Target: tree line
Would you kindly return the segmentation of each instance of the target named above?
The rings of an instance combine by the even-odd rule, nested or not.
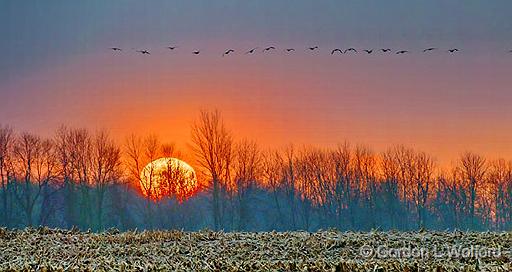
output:
[[[206,228],[231,231],[300,230],[314,231],[318,229],[335,228],[342,230],[394,229],[399,230],[429,229],[510,230],[512,225],[512,162],[504,159],[490,160],[471,152],[463,153],[449,170],[442,169],[432,155],[404,146],[393,146],[382,152],[375,152],[368,146],[343,143],[334,148],[309,146],[299,147],[291,145],[278,149],[264,149],[253,140],[237,139],[224,123],[219,111],[202,111],[191,128],[190,152],[180,152],[175,145],[162,143],[154,134],[143,137],[131,135],[120,145],[105,131],[91,132],[84,129],[61,127],[49,138],[23,132],[19,133],[7,126],[0,126],[0,225],[11,228],[42,225],[51,227],[88,229],[99,231],[114,227],[122,230],[133,229],[174,229],[196,230]],[[189,181],[176,174],[179,169],[170,169],[164,179],[155,178],[151,167],[144,169],[148,163],[162,157],[188,158],[195,165],[200,187],[193,190],[184,185]]]

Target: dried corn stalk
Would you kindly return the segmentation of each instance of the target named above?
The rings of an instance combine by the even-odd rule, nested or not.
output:
[[[23,271],[104,270],[127,271],[148,271],[161,270],[188,271],[508,271],[512,270],[510,248],[512,244],[512,234],[504,232],[467,233],[457,232],[353,232],[322,231],[315,233],[297,232],[228,233],[207,231],[193,232],[171,231],[120,232],[113,230],[102,233],[79,232],[75,229],[67,231],[40,228],[15,231],[0,229],[0,270]],[[423,248],[432,252],[446,246],[461,248],[477,247],[484,248],[501,248],[500,256],[457,257],[421,256],[399,257],[379,256],[376,251],[378,247],[388,249],[407,248],[411,250]],[[374,254],[364,255],[361,248],[370,248]]]

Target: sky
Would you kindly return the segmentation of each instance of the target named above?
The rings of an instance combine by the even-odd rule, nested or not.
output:
[[[434,154],[442,164],[455,160],[462,152],[473,151],[491,158],[503,157],[512,159],[512,76],[512,28],[512,1],[441,0],[421,1],[402,0],[390,1],[352,0],[348,1],[306,0],[285,1],[278,0],[242,1],[235,0],[127,1],[4,0],[0,3],[0,124],[12,125],[17,131],[27,131],[49,136],[61,125],[109,130],[120,142],[129,134],[157,134],[164,142],[174,142],[185,149],[190,138],[190,127],[201,109],[220,109],[236,138],[256,139],[262,146],[278,147],[288,144],[330,146],[346,141],[370,146],[379,151],[396,144],[402,144]],[[351,54],[332,56],[329,52],[336,47],[344,48],[409,50],[409,54]],[[277,50],[265,54],[260,50],[267,46],[276,46]],[[436,46],[441,49],[424,55],[421,50]],[[222,58],[222,51],[233,48],[235,53]],[[254,55],[242,54],[255,46],[259,48]],[[297,48],[291,55],[282,51],[287,47]],[[112,46],[124,48],[121,53],[108,50]],[[134,52],[140,49],[150,50],[149,56]],[[306,47],[319,45],[318,51],[308,51]],[[451,48],[462,49],[456,54],[446,53]],[[164,47],[171,45],[179,47],[172,52]],[[201,50],[201,55],[192,55],[192,50]]]

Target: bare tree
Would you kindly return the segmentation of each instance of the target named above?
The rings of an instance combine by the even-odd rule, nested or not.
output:
[[[381,161],[381,166],[380,166],[383,177],[384,188],[383,192],[383,196],[386,207],[390,221],[391,228],[396,228],[399,221],[399,208],[400,208],[398,187],[399,175],[399,166],[393,149],[389,149],[383,153],[382,152],[380,163]]]
[[[101,131],[93,138],[92,151],[92,184],[95,189],[96,199],[95,211],[96,217],[96,230],[103,230],[103,204],[107,187],[115,183],[121,176],[121,152],[119,148],[105,131]]]
[[[196,175],[189,165],[169,158],[181,158],[181,154],[173,144],[161,144],[156,136],[128,138],[124,147],[126,168],[121,168],[121,150],[105,131],[91,134],[86,130],[61,127],[51,141],[29,133],[15,134],[10,127],[0,127],[0,225],[11,227],[41,225],[56,227],[76,226],[101,230],[110,226],[152,228],[156,227],[197,229],[213,223],[215,229],[254,230],[281,230],[302,229],[313,230],[335,226],[339,228],[363,230],[373,228],[409,230],[414,227],[444,229],[462,228],[471,230],[490,229],[508,230],[512,225],[512,161],[501,159],[488,162],[484,157],[470,153],[463,154],[454,167],[446,171],[438,171],[435,158],[425,153],[401,146],[392,147],[378,156],[370,148],[363,146],[352,148],[346,143],[335,148],[309,146],[298,148],[292,146],[262,152],[256,142],[245,140],[234,142],[231,134],[225,127],[219,112],[202,112],[192,127],[192,149],[198,164],[198,175],[207,176],[209,191],[196,194]],[[212,204],[213,210],[206,209],[209,200]],[[212,218],[203,216],[205,212],[214,214]],[[141,194],[134,193],[135,186]]]
[[[431,191],[433,188],[435,163],[433,158],[424,152],[420,152],[415,155],[413,164],[412,162],[411,166],[415,172],[413,181],[416,186],[412,188],[413,192],[413,200],[416,204],[418,228],[424,228],[426,223],[426,216],[427,204],[430,197]]]
[[[37,136],[27,133],[22,133],[17,140],[14,147],[15,164],[18,169],[18,174],[19,186],[16,186],[16,196],[26,216],[26,223],[29,227],[33,225],[33,217],[35,208],[43,189],[56,175],[56,163],[52,151],[52,143],[48,140],[43,140]]]
[[[90,190],[92,183],[92,172],[93,164],[92,147],[93,145],[92,138],[88,131],[84,129],[70,129],[68,135],[68,150],[75,183],[78,187],[79,194],[78,211],[79,218],[78,223],[83,230],[91,227],[93,219],[92,212],[93,207],[92,207]]]
[[[181,161],[174,158],[169,158],[166,163],[166,167],[165,172],[161,173],[162,177],[162,181],[161,188],[163,194],[170,199],[174,198],[180,203],[187,199],[191,196],[197,191],[198,187],[196,174],[190,166]]]
[[[218,230],[221,227],[222,221],[221,199],[223,198],[223,193],[227,188],[230,178],[229,170],[232,156],[232,136],[225,126],[219,111],[201,111],[199,118],[192,126],[191,133],[192,149],[196,156],[198,164],[207,171],[211,182],[213,193],[212,191],[214,230]]]
[[[162,156],[170,158],[171,157],[181,159],[181,158],[183,155],[179,149],[178,151],[178,149],[174,143],[166,143],[161,145],[161,152]]]
[[[251,199],[251,195],[256,186],[261,174],[261,153],[256,142],[247,140],[242,140],[235,145],[234,150],[233,170],[235,186],[235,193],[237,204],[237,214],[238,216],[236,226],[236,230],[245,230],[250,218],[248,215],[249,213],[249,206]]]
[[[358,203],[366,203],[366,207],[368,212],[367,216],[370,222],[370,227],[375,229],[376,225],[375,212],[376,206],[376,202],[375,198],[376,194],[377,170],[377,163],[376,156],[370,148],[365,146],[357,146],[355,149],[352,164],[353,174],[355,182],[354,186],[356,198]],[[357,211],[353,209],[351,212],[355,213]]]
[[[348,217],[352,228],[355,228],[354,215],[348,211],[353,204],[352,184],[351,183],[352,179],[351,158],[352,154],[349,145],[346,141],[344,144],[338,146],[331,154],[335,169],[335,188],[334,197],[337,204],[337,219],[336,219],[338,227],[341,228],[343,220]]]
[[[143,139],[134,135],[132,135],[127,139],[125,147],[128,158],[128,169],[132,178],[145,197],[146,203],[146,223],[149,228],[153,228],[153,220],[151,203],[161,199],[162,190],[158,187],[161,185],[157,183],[155,173],[156,168],[155,161],[160,156],[162,149],[161,145],[158,139],[155,135],[150,135]]]
[[[467,152],[461,156],[460,161],[459,170],[460,168],[461,179],[465,184],[464,188],[467,188],[469,195],[469,207],[470,225],[472,228],[476,227],[475,219],[478,191],[483,184],[485,176],[488,170],[488,166],[486,162],[486,159],[479,155],[469,152]]]
[[[492,197],[486,198],[492,203],[488,203],[490,214],[495,213],[495,224],[497,229],[505,229],[507,225],[507,222],[510,222],[512,214],[512,209],[510,201],[512,199],[510,194],[512,186],[512,161],[507,161],[504,159],[500,159],[490,162],[488,177],[486,186],[489,193]]]
[[[412,191],[414,187],[415,170],[414,169],[415,153],[413,149],[404,147],[403,145],[399,145],[394,147],[390,151],[390,159],[393,160],[393,164],[397,166],[397,178],[398,190],[400,194],[400,199],[402,203],[404,211],[406,216],[401,217],[402,228],[409,229],[410,218],[406,218],[411,212],[411,205],[413,197],[413,193]]]
[[[293,230],[297,228],[297,207],[296,203],[297,191],[297,161],[295,152],[295,148],[293,145],[289,145],[284,149],[281,162],[282,164],[281,170],[282,172],[282,189],[283,189],[290,208],[291,226]]]
[[[284,213],[280,199],[281,199],[281,194],[283,191],[282,175],[282,171],[283,163],[281,155],[277,152],[273,151],[268,151],[262,154],[262,178],[260,181],[262,187],[269,191],[273,200],[274,204],[275,211],[275,215],[272,219],[273,222],[271,224],[275,229],[277,225],[278,226],[284,229],[285,222]],[[271,211],[274,212],[273,208]]]
[[[59,168],[59,174],[64,193],[63,208],[64,212],[63,216],[68,228],[79,225],[79,220],[77,217],[77,206],[78,200],[76,196],[76,173],[72,158],[73,147],[72,138],[72,129],[61,125],[58,129],[54,138],[55,150]]]
[[[174,198],[181,203],[195,193],[198,188],[196,173],[187,165],[182,163],[182,153],[176,147],[174,143],[170,143],[161,145],[163,156],[168,159],[166,165],[167,170],[163,173],[164,177],[164,184],[162,185],[162,189],[166,197]]]
[[[13,129],[8,126],[0,126],[0,179],[1,183],[2,203],[2,214],[1,221],[4,225],[9,226],[11,222],[12,208],[12,186],[11,182],[13,173],[12,166],[12,149],[14,141],[14,136]]]
[[[322,207],[321,219],[323,224],[327,224],[327,217],[329,217],[331,201],[334,188],[333,168],[327,152],[319,148],[309,147],[310,148],[305,148],[300,151],[297,165],[298,167],[298,174],[297,185],[301,207],[301,215],[304,229],[309,229],[311,225],[312,209],[318,207]]]

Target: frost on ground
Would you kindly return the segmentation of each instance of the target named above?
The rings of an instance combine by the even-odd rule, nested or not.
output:
[[[54,230],[46,228],[11,231],[0,228],[0,270],[109,270],[132,271],[161,270],[196,271],[508,271],[512,270],[510,248],[512,244],[512,233],[502,232],[357,232],[320,231],[315,233],[301,232],[272,232],[250,233],[235,232],[229,233],[207,231],[193,232],[171,231],[119,232],[113,230],[102,233],[81,232],[74,230]]]

